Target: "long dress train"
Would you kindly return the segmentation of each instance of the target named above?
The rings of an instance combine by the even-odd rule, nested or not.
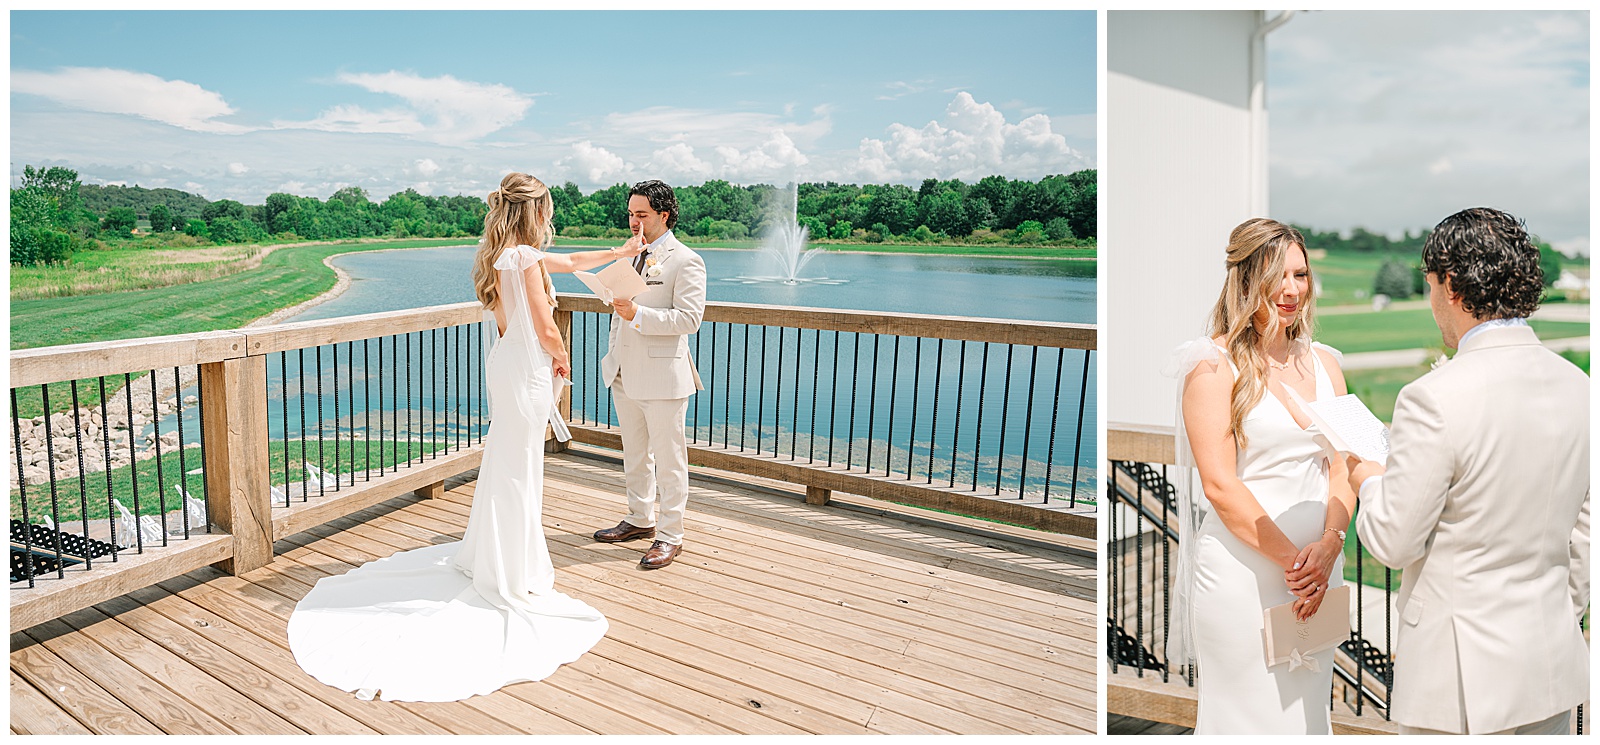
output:
[[[451,701],[488,693],[515,682],[541,679],[590,650],[608,630],[606,618],[586,603],[553,590],[554,571],[541,523],[544,428],[548,421],[564,432],[564,422],[551,414],[554,394],[550,357],[537,344],[522,287],[522,271],[534,268],[544,254],[526,245],[504,250],[497,261],[509,327],[488,354],[484,368],[492,422],[486,441],[463,540],[397,553],[335,577],[323,578],[298,604],[287,625],[291,649],[302,668],[322,682],[359,695],[395,701]],[[492,314],[486,313],[486,340],[494,337]]]

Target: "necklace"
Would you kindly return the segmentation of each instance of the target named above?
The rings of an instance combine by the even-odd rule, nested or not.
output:
[[[1270,366],[1279,370],[1287,370],[1290,366],[1290,358],[1286,357],[1285,361],[1280,363],[1268,356],[1267,360]]]

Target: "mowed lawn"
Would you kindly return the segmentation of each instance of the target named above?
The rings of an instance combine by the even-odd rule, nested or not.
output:
[[[11,349],[16,349],[237,328],[277,310],[308,300],[332,288],[336,280],[334,272],[322,263],[323,258],[340,253],[472,243],[472,238],[355,244],[335,244],[281,248],[265,258],[258,268],[210,280],[148,289],[75,296],[19,300],[10,303]]]
[[[1347,354],[1365,352],[1422,348],[1443,348],[1440,333],[1428,308],[1371,313],[1329,314],[1317,316],[1314,338]],[[1530,324],[1542,339],[1588,336],[1589,323],[1533,320]]]

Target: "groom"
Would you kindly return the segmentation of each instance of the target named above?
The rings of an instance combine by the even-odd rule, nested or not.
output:
[[[1402,734],[1453,733],[1567,734],[1570,710],[1588,698],[1589,652],[1578,621],[1589,601],[1589,378],[1574,365],[1543,347],[1525,320],[1540,302],[1542,286],[1538,252],[1518,219],[1494,209],[1472,208],[1448,217],[1427,237],[1422,256],[1434,318],[1455,358],[1401,389],[1394,412],[1388,467],[1351,458],[1350,483],[1360,496],[1356,530],[1373,556],[1387,566],[1403,569],[1392,712]]]
[[[678,217],[678,205],[672,188],[658,179],[634,184],[628,198],[629,224],[645,247],[633,263],[645,280],[646,290],[631,300],[615,299],[608,352],[601,362],[601,378],[612,391],[621,432],[629,514],[616,526],[595,532],[595,541],[616,542],[653,537],[657,538],[639,562],[643,569],[656,569],[669,565],[682,550],[688,486],[687,446],[684,426],[689,396],[703,387],[688,351],[687,335],[695,332],[701,323],[706,295],[706,269],[701,257],[678,241],[672,232]]]

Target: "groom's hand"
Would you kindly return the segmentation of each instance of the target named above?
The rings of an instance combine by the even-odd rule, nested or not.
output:
[[[1371,477],[1383,475],[1386,471],[1385,466],[1376,462],[1364,460],[1357,456],[1352,454],[1347,456],[1347,463],[1349,476],[1348,480],[1350,487],[1355,494],[1359,496],[1362,483]]]
[[[629,300],[618,297],[613,299],[612,305],[618,315],[628,322],[632,322],[636,314],[637,306]]]

